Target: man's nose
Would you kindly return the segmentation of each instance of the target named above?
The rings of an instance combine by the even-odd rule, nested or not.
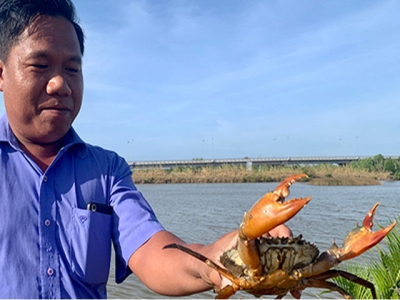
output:
[[[46,89],[47,94],[56,94],[60,96],[70,96],[71,94],[71,89],[68,83],[62,75],[55,75],[49,80],[47,84]]]

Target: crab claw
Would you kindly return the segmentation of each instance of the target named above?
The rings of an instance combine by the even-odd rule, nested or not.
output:
[[[362,227],[358,227],[348,234],[343,243],[343,248],[339,248],[335,245],[331,248],[339,261],[347,260],[355,257],[360,255],[376,245],[396,226],[396,220],[390,225],[385,228],[383,228],[376,232],[372,232],[373,221],[374,215],[379,203],[376,203],[367,214],[364,219]]]
[[[289,220],[301,210],[311,199],[311,197],[305,198],[292,199],[285,202],[285,198],[290,195],[289,187],[299,179],[309,177],[305,174],[298,174],[289,177],[282,182],[278,186],[273,192],[269,192],[262,197],[244,216],[239,228],[238,249],[239,256],[243,262],[249,269],[248,273],[255,277],[259,277],[262,272],[262,267],[256,243],[256,238],[260,237],[279,225]]]
[[[277,188],[273,192],[269,192],[262,197],[250,210],[248,213],[245,213],[243,220],[240,226],[239,233],[240,237],[245,240],[252,240],[259,237],[268,232],[277,226],[286,222],[299,212],[311,199],[311,197],[305,198],[297,198],[284,202],[285,198],[290,195],[289,187],[298,180],[309,177],[305,174],[297,174],[289,177],[279,184]]]

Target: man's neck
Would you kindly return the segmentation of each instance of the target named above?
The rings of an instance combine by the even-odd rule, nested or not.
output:
[[[21,148],[39,167],[44,173],[52,162],[61,148],[62,146],[62,139],[61,141],[57,141],[53,143],[48,144],[44,144],[22,143],[20,140],[19,143]]]

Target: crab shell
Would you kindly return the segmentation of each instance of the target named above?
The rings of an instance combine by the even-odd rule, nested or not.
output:
[[[319,254],[319,249],[313,244],[302,239],[302,234],[297,237],[285,237],[279,238],[263,237],[257,240],[257,244],[263,268],[262,272],[262,276],[258,278],[258,284],[250,285],[245,291],[258,297],[264,295],[285,295],[290,289],[298,286],[298,280],[290,277],[291,271],[305,267],[315,262]],[[220,261],[225,268],[236,278],[247,278],[252,281],[251,273],[248,268],[241,259],[236,246],[221,255]],[[216,298],[227,298],[234,291],[227,287],[223,290],[215,290],[219,293]]]
[[[264,274],[268,275],[278,270],[282,270],[289,273],[294,269],[296,269],[304,267],[315,261],[319,254],[319,249],[313,244],[302,239],[302,234],[297,237],[280,237],[282,238],[263,237],[257,240],[256,244],[259,251]],[[248,274],[248,269],[241,259],[236,247],[223,253],[220,258],[222,265],[227,269],[237,278],[249,275]]]

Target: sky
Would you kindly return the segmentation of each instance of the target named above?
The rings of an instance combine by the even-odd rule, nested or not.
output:
[[[155,0],[151,1],[131,0],[74,0],[76,9],[86,37],[86,47],[83,64],[85,89],[82,109],[73,126],[86,142],[115,151],[129,161],[264,157],[355,156],[400,155],[400,20],[400,0],[309,1],[303,0],[272,1],[221,0],[183,1]],[[0,115],[5,111],[1,102]]]

